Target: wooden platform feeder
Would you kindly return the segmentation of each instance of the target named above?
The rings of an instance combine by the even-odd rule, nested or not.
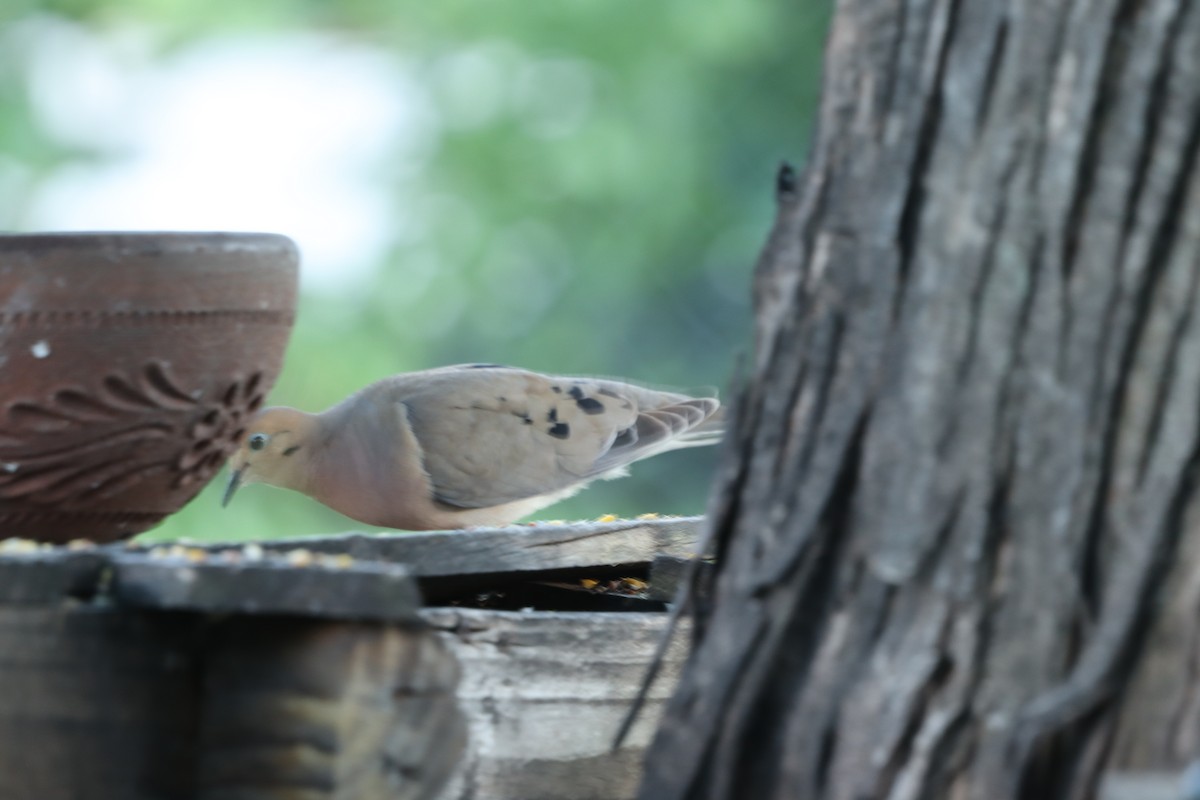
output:
[[[12,541],[0,544],[0,798],[201,798],[205,800],[295,800],[379,798],[618,800],[635,796],[643,750],[684,654],[683,635],[670,647],[662,676],[622,750],[610,751],[611,742],[666,626],[666,609],[681,565],[694,554],[699,519],[681,518],[424,534],[350,534],[239,545],[45,548]]]

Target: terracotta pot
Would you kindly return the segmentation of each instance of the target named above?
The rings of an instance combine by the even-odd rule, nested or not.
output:
[[[298,252],[289,238],[270,234],[192,233],[82,233],[0,236],[0,539],[14,535],[59,543],[80,537],[106,542],[147,530],[191,500],[222,466],[241,434],[246,416],[258,408],[276,378],[294,317],[298,277]]]

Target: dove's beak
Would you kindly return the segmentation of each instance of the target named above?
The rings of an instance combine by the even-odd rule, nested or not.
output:
[[[245,467],[232,470],[231,474],[221,501],[222,507],[226,507],[241,484]]]

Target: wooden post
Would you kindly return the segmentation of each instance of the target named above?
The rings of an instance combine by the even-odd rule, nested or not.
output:
[[[676,638],[639,722],[616,753],[610,746],[668,622],[664,607],[696,546],[699,518],[671,518],[409,535],[346,535],[245,545],[145,547],[118,545],[74,550],[0,541],[0,798],[207,800],[417,800],[527,800],[564,797],[631,800],[641,776],[642,754],[684,655],[686,635]],[[417,583],[432,594],[460,606],[422,609]],[[467,607],[481,598],[524,610],[530,600],[549,612]]]
[[[428,632],[375,623],[328,622],[304,619],[243,617],[230,620],[213,633],[206,663],[197,779],[200,800],[350,797],[407,800],[429,797],[430,787],[441,786],[456,764],[464,746],[465,731],[454,694],[459,671],[442,643]]]
[[[0,559],[0,797],[35,800],[110,798],[189,800],[365,800],[383,797],[404,800],[433,797],[458,761],[466,731],[454,697],[459,669],[444,643],[416,617],[419,601],[414,582],[402,566],[331,560],[302,566],[271,556],[247,562],[189,552],[162,558],[110,549],[81,556],[58,550]],[[52,595],[63,588],[94,598],[89,602]]]
[[[118,613],[111,609],[97,610],[76,604],[72,606],[0,606],[0,797],[11,800],[105,800],[109,798],[190,798],[194,769],[200,679],[196,620],[187,614]]]
[[[499,612],[474,609],[434,608],[423,612],[461,664],[460,704],[468,720],[470,735],[462,765],[437,800],[554,800],[570,798],[601,800],[633,800],[641,777],[643,755],[687,652],[687,627],[680,628],[666,652],[662,669],[636,724],[619,750],[612,751],[613,740],[645,675],[647,665],[666,629],[666,613],[613,613]]]

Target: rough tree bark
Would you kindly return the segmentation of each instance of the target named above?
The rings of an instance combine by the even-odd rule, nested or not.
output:
[[[710,525],[719,564],[698,617],[694,650],[648,758],[642,798],[1066,798],[1091,796],[1169,570],[1197,503],[1200,391],[1200,317],[1195,313],[1200,272],[1200,8],[1187,0],[840,0],[828,44],[818,139],[800,184],[781,177],[777,223],[756,271],[757,343],[711,506]]]

